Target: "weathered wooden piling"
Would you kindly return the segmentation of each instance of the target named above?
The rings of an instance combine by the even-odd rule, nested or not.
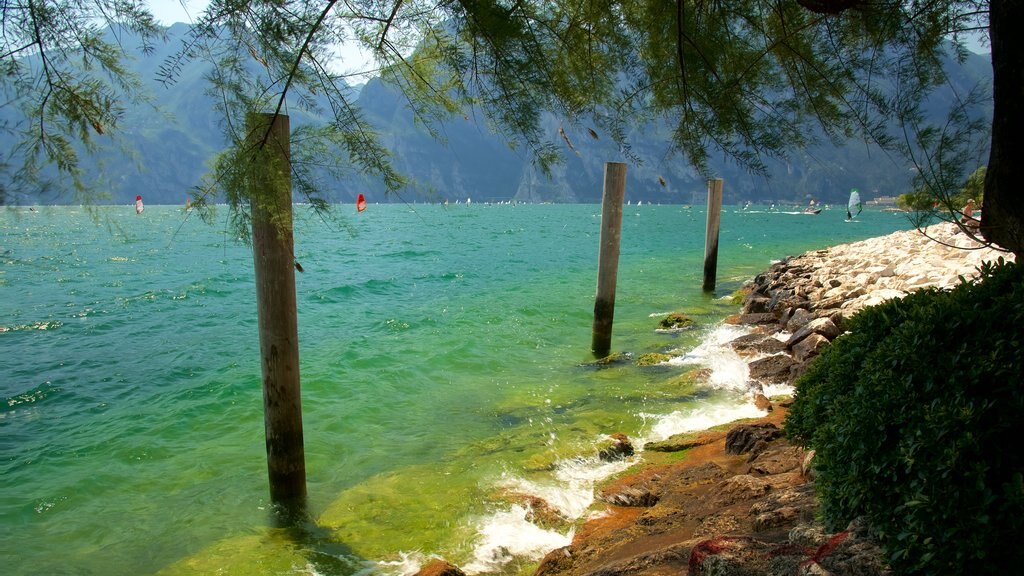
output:
[[[599,265],[592,332],[592,351],[596,357],[602,358],[610,354],[617,276],[617,271],[620,249],[621,227],[625,187],[626,163],[606,162],[605,169],[602,208],[602,220],[600,236]]]
[[[292,218],[292,194],[290,174],[290,138],[288,117],[274,114],[258,114],[249,116],[247,145],[250,151],[252,176],[249,193],[252,221],[252,236],[263,386],[266,444],[271,502],[290,513],[304,510],[307,498],[301,404]]]
[[[723,179],[717,178],[708,181],[707,215],[706,224],[706,236],[704,262],[703,289],[706,293],[714,291],[716,283],[717,264],[720,222],[720,213],[722,204],[723,186]]]

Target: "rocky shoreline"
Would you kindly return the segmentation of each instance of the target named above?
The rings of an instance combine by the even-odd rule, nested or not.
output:
[[[858,521],[839,533],[829,533],[817,521],[812,456],[783,439],[781,430],[789,400],[764,397],[762,386],[792,383],[829,342],[843,332],[845,321],[859,310],[928,286],[948,288],[976,275],[981,262],[1012,257],[980,245],[950,223],[942,223],[920,231],[908,231],[810,252],[778,262],[747,285],[741,312],[726,321],[751,327],[750,333],[729,343],[747,361],[755,402],[768,413],[765,417],[701,432],[679,435],[645,447],[645,462],[635,471],[604,486],[597,495],[607,511],[590,519],[577,531],[571,545],[550,552],[540,563],[535,576],[658,574],[754,575],[758,574],[875,575],[890,574],[882,553],[871,539],[869,527]],[[420,570],[421,575],[461,575],[459,568],[438,560]]]

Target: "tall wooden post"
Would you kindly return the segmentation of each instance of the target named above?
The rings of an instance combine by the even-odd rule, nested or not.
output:
[[[716,278],[720,221],[720,214],[722,202],[723,186],[723,179],[717,178],[708,181],[708,189],[706,231],[706,237],[704,263],[703,288],[705,292],[715,291]]]
[[[621,228],[626,174],[626,163],[607,162],[605,166],[599,258],[599,265],[592,334],[592,351],[597,358],[604,358],[610,353],[617,277],[617,270],[620,251]]]
[[[263,386],[265,431],[271,501],[290,513],[304,510],[307,496],[302,425],[292,219],[292,195],[290,175],[290,137],[288,116],[256,113],[248,118],[249,137],[247,143],[253,153],[252,181],[249,193],[252,217],[252,235]]]

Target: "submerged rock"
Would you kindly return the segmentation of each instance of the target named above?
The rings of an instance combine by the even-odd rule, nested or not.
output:
[[[694,324],[693,320],[684,314],[676,312],[673,312],[659,322],[659,326],[663,329],[680,329],[689,327]]]
[[[644,353],[639,356],[636,362],[637,366],[653,366],[667,362],[673,357],[663,353]]]

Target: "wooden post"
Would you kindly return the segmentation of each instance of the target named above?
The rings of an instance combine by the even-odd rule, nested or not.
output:
[[[290,176],[289,116],[256,113],[248,118],[249,137],[247,142],[253,152],[252,177],[249,194],[252,217],[252,237],[263,385],[265,431],[271,502],[289,514],[305,510],[307,491],[306,486],[301,407],[292,218],[292,194]]]
[[[721,178],[708,180],[707,215],[703,286],[704,292],[711,292],[715,290],[718,252],[721,204],[722,206],[723,182]]]
[[[606,357],[610,353],[619,255],[623,206],[625,187],[626,163],[606,162],[605,168],[602,210],[602,222],[600,236],[599,265],[592,334],[592,351],[597,358]]]

